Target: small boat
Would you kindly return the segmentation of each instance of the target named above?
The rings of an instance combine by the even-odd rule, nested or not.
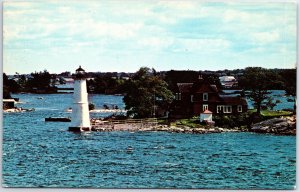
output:
[[[35,109],[33,108],[29,108],[31,109],[22,109],[25,111],[32,112],[30,111],[35,111]]]
[[[45,121],[62,122],[71,122],[71,119],[66,117],[47,117],[49,118],[45,118]]]
[[[36,99],[45,99],[43,97],[39,97]]]

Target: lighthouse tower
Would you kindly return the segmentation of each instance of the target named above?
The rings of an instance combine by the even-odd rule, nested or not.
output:
[[[70,131],[91,131],[90,118],[89,118],[88,97],[86,84],[86,81],[85,70],[83,70],[80,65],[76,72],[74,80],[74,90],[73,99],[72,114],[71,125],[69,128]]]

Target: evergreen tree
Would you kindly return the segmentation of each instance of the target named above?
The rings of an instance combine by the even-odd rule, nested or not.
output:
[[[8,84],[9,81],[7,76],[4,72],[3,74],[3,98],[6,99],[10,99],[11,97],[10,90]]]

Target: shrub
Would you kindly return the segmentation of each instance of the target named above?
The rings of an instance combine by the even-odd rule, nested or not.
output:
[[[237,115],[225,116],[221,115],[217,116],[214,117],[215,125],[220,127],[229,128],[239,127],[243,126],[247,126],[251,124],[251,122],[249,114],[245,113]]]
[[[93,103],[89,103],[89,110],[94,110],[95,109],[95,105]]]

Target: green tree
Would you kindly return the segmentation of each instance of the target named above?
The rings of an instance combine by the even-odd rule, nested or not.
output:
[[[255,106],[257,110],[257,114],[260,115],[262,102],[266,99],[269,98],[268,95],[267,87],[268,87],[272,80],[268,78],[270,77],[270,75],[266,69],[259,67],[249,67],[245,69],[244,76],[240,78],[239,82],[241,86],[247,90],[250,90],[250,95],[249,93],[250,99],[254,102],[254,106]]]
[[[30,78],[27,82],[26,87],[30,90],[32,90],[34,88],[38,89],[43,90],[49,89],[51,81],[51,74],[46,70],[42,71],[44,72],[39,72],[31,73],[32,78]]]
[[[26,75],[19,75],[19,78],[18,83],[22,89],[26,86],[27,82],[27,80],[25,76]]]
[[[122,85],[124,84],[124,80],[120,79],[115,79],[113,75],[115,75],[112,73],[107,73],[103,76],[97,76],[92,80],[87,81],[87,85],[92,88],[94,93],[114,94],[118,93],[122,93]]]
[[[295,69],[285,69],[280,72],[281,77],[282,76],[284,84],[284,88],[286,92],[287,96],[288,95],[296,96],[296,91],[297,75],[297,70]]]
[[[289,95],[293,96],[294,100],[294,115],[296,112],[296,92],[297,74],[297,70],[296,68],[294,69],[288,69],[281,71],[281,75],[284,80],[284,88],[287,95]]]
[[[4,72],[3,74],[3,98],[6,99],[10,99],[11,97],[10,90],[8,84],[9,81],[7,76]]]
[[[270,109],[271,110],[273,110],[276,105],[277,105],[276,102],[275,103],[271,97],[270,96],[267,100],[266,107]]]
[[[173,99],[173,95],[171,91],[166,87],[168,87],[167,83],[160,78],[156,73],[154,69],[150,69],[145,67],[142,67],[134,74],[131,80],[125,82],[124,87],[125,95],[123,99],[126,105],[126,109],[128,110],[127,115],[132,116],[136,118],[143,118],[152,117],[154,114],[155,107],[167,110]]]

